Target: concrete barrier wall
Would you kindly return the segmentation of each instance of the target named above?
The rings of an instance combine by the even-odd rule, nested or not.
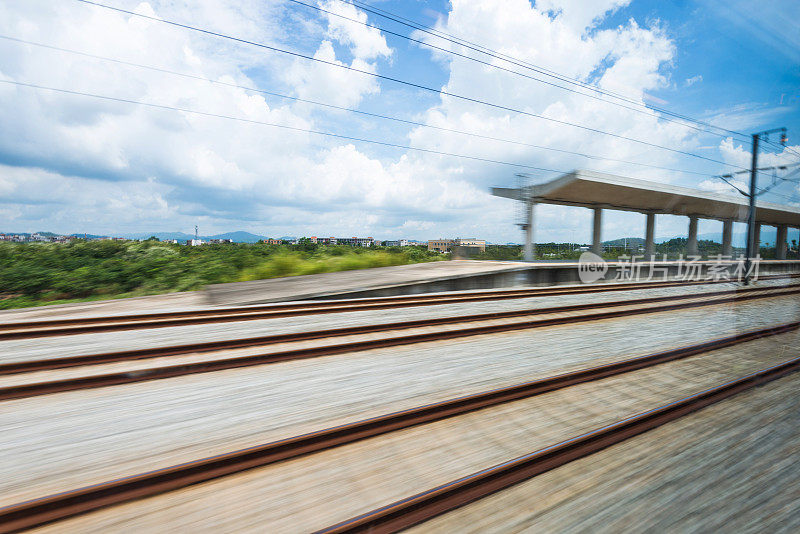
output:
[[[206,288],[206,301],[212,305],[243,305],[272,302],[393,296],[427,293],[526,286],[550,286],[582,283],[579,274],[579,263],[553,262],[539,262],[445,261],[436,263],[399,266],[214,285]],[[652,266],[654,272],[651,276],[651,264],[643,263],[631,270],[631,263],[606,263],[608,269],[597,283],[620,281],[654,280],[682,278],[685,274],[688,263],[668,262],[655,262]],[[737,263],[691,262],[694,270],[692,278],[707,278],[726,273],[734,277]],[[759,274],[800,273],[800,260],[765,260],[760,263]]]
[[[417,282],[385,288],[379,288],[361,291],[351,291],[317,297],[312,300],[394,296],[438,292],[488,289],[508,287],[572,285],[581,283],[577,264],[528,264],[516,270],[425,282]],[[629,274],[630,269],[627,264],[609,264],[609,268],[603,278],[595,283],[623,282],[670,279],[682,279],[686,270],[686,265],[675,262],[653,264],[654,273],[651,277],[649,264],[643,264],[640,269],[635,269],[637,277],[617,279]],[[761,275],[774,274],[800,273],[800,261],[796,260],[762,261],[757,272]],[[720,264],[716,262],[697,262],[697,274],[691,279],[700,279],[714,277],[714,272],[709,270]],[[737,267],[735,263],[729,263],[723,270],[729,276],[734,276]]]

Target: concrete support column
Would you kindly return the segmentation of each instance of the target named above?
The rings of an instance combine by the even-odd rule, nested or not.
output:
[[[533,242],[534,214],[534,209],[535,203],[528,199],[525,206],[526,215],[525,238],[523,254],[525,261],[533,261],[535,253]]]
[[[732,240],[733,220],[723,220],[722,243],[722,256],[732,256]]]
[[[697,235],[698,231],[698,218],[695,216],[690,216],[689,219],[688,240],[687,243],[687,255],[698,255]]]
[[[788,244],[787,246],[788,227],[785,225],[781,225],[777,227],[776,250],[776,259],[782,260],[786,259]]]
[[[602,220],[602,208],[594,208],[593,233],[592,248],[592,252],[598,255],[602,254],[602,236],[601,232]]]
[[[798,234],[798,240],[795,241],[795,253],[793,254],[793,258],[797,257],[798,258],[800,259],[800,252],[799,254],[797,248],[800,248],[800,234]],[[794,229],[800,230],[800,228],[796,228]],[[787,237],[787,241],[789,239],[788,235]]]
[[[753,250],[753,257],[759,256],[760,246],[761,223],[755,223],[754,233]]]
[[[654,235],[655,225],[655,213],[647,213],[646,216],[645,248],[645,261],[652,261],[655,257]]]

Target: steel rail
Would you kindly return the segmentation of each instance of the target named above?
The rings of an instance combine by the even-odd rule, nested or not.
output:
[[[158,328],[227,322],[234,322],[321,314],[390,309],[401,307],[424,306],[562,295],[567,294],[584,294],[723,283],[730,283],[730,280],[694,280],[688,281],[648,282],[603,284],[596,286],[573,286],[561,288],[530,288],[526,289],[472,292],[455,295],[445,294],[370,298],[289,304],[279,304],[230,308],[215,310],[202,310],[63,319],[4,323],[0,324],[0,340],[6,340],[71,335],[127,330]],[[761,276],[761,280],[774,279],[799,278],[800,274]]]
[[[345,534],[358,533],[383,534],[398,532],[503,490],[573,461],[590,455],[743,392],[783,377],[800,369],[800,358],[795,358],[774,366],[614,423],[564,441],[406,498],[364,514],[318,531],[317,534]]]
[[[318,339],[433,326],[528,316],[570,312],[597,309],[714,297],[725,295],[739,295],[744,293],[777,292],[783,289],[800,288],[798,284],[746,288],[689,294],[648,297],[640,299],[581,304],[456,316],[347,327],[331,329],[279,334],[264,336],[140,349],[55,358],[6,363],[0,363],[0,376],[19,373],[146,359],[202,352],[206,352]]]
[[[260,354],[149,368],[22,384],[0,387],[0,401],[11,400],[64,392],[113,386],[204,373],[311,358],[426,342],[511,331],[577,323],[709,306],[765,298],[772,298],[800,294],[800,289],[777,293],[755,294],[692,302],[684,302],[660,306],[607,311],[598,313],[474,327],[360,341]]]
[[[224,454],[209,457],[157,470],[60,493],[0,508],[0,533],[15,532],[133,500],[174,490],[251,469],[341,446],[395,431],[445,419],[485,408],[531,397],[571,386],[614,376],[767,337],[783,334],[800,328],[800,321],[797,321],[621,361],[588,368],[425,405],[325,429]]]

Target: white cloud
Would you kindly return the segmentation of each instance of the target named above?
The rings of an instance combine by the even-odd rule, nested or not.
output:
[[[554,19],[565,24],[573,31],[582,33],[588,30],[607,13],[629,4],[631,0],[539,0],[534,3],[536,8],[543,13],[552,14]]]
[[[413,152],[382,149],[259,125],[0,85],[0,123],[11,126],[0,132],[0,191],[7,200],[0,208],[12,225],[9,231],[39,230],[104,232],[185,229],[201,220],[205,233],[242,229],[270,235],[334,234],[421,238],[442,235],[479,236],[501,241],[518,238],[512,202],[488,196],[489,185],[511,185],[516,168]],[[430,124],[531,143],[666,166],[676,165],[675,155],[586,131],[446,97],[427,110],[414,93],[381,94],[382,86],[375,78],[88,6],[33,0],[0,3],[0,33],[223,81],[354,108],[366,100],[382,114],[408,116],[413,113]],[[0,41],[0,77],[291,126],[386,138],[422,148],[558,169],[585,167],[663,181],[680,181],[676,175],[419,128],[398,131],[396,124],[376,124],[377,133],[363,133],[361,119],[339,113],[323,114],[312,108],[242,90]],[[440,29],[574,78],[599,81],[601,86],[640,101],[667,83],[675,45],[657,23],[645,28],[633,21],[612,29],[599,29],[599,21],[628,0],[537,2],[507,0],[499,10],[495,0],[453,0],[450,14],[440,20]],[[395,54],[379,31],[330,15],[308,23],[309,12],[288,14],[282,3],[257,0],[204,0],[187,5],[166,0],[120,1],[119,6],[299,51],[330,62],[376,73],[389,66]],[[696,139],[683,127],[450,56],[445,63],[446,90],[672,147],[690,148]],[[588,240],[585,210],[547,207],[539,210],[542,235],[560,239]],[[322,0],[320,7],[363,22],[367,16],[349,3]],[[740,147],[720,145],[732,162],[743,158]],[[608,229],[624,228],[638,217],[608,222]]]
[[[762,143],[759,152],[758,159],[759,167],[768,167],[792,164],[797,164],[797,153],[800,152],[800,145],[789,145],[785,147],[776,147],[773,145],[766,145]],[[725,162],[748,169],[751,167],[752,151],[751,146],[744,146],[740,142],[736,142],[731,138],[726,138],[720,142],[719,149]],[[773,138],[773,142],[778,140]]]
[[[600,74],[601,84],[606,88],[621,91],[641,101],[644,92],[665,82],[658,70],[673,57],[674,46],[659,29],[647,30],[632,22],[626,27],[596,32],[587,38],[584,27],[569,28],[533,7],[526,0],[511,0],[505,4],[506,9],[497,10],[491,1],[453,1],[453,10],[441,30],[456,35],[472,34],[474,41],[529,62],[585,80],[605,61],[609,64]],[[563,121],[587,125],[627,136],[678,147],[689,139],[687,130],[673,123],[659,123],[653,118],[509,74],[505,75],[468,61],[453,60],[450,67],[450,78],[446,88],[450,92],[472,96],[491,95],[493,101]],[[667,153],[656,153],[631,143],[568,126],[443,97],[441,106],[428,112],[426,118],[431,124],[576,151],[597,154],[609,154],[618,159],[630,159],[655,164],[669,164],[674,158]],[[411,133],[415,146],[435,146],[443,150],[458,151],[559,169],[591,166],[596,169],[612,172],[623,170],[619,164],[581,159],[572,156],[475,139],[418,128]],[[472,165],[474,180],[488,186],[491,181],[508,180],[509,172]],[[664,173],[639,172],[640,176],[670,180]]]
[[[327,14],[328,35],[344,45],[351,47],[354,56],[362,60],[370,60],[382,57],[387,58],[392,55],[392,51],[388,46],[384,37],[379,30],[352,21],[367,22],[367,15],[353,5],[339,0],[329,0],[324,2],[318,2],[319,6],[335,15]]]
[[[719,179],[705,179],[697,185],[699,189],[712,192],[738,195],[739,193],[732,186]],[[729,180],[735,187],[742,191],[747,191],[748,187],[744,180],[740,179],[732,179],[734,180]]]
[[[349,71],[326,64],[318,63],[311,63],[307,60],[297,59],[286,73],[285,79],[294,89],[297,95],[304,99],[319,101],[344,107],[357,107],[364,96],[378,93],[380,88],[376,78],[362,73]],[[322,42],[319,48],[313,56],[328,63],[343,65],[348,65],[337,59],[332,42],[326,40]],[[375,65],[356,57],[349,66],[364,72],[375,72]]]
[[[3,198],[0,209],[12,210],[17,224],[24,223],[30,230],[47,230],[38,223],[45,216],[49,224],[56,224],[64,231],[94,233],[103,229],[97,229],[97,221],[105,225],[109,214],[113,214],[117,228],[132,231],[145,220],[155,220],[174,217],[175,206],[165,199],[173,188],[151,180],[130,183],[122,182],[106,182],[55,173],[33,168],[11,167],[0,164],[0,192]],[[25,228],[4,230],[21,231]]]

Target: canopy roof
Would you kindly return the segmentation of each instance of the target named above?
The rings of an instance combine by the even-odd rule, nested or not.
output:
[[[531,200],[535,202],[596,208],[605,208],[646,213],[671,214],[723,220],[728,219],[745,223],[748,213],[748,202],[746,197],[720,194],[590,171],[577,170],[542,184],[519,189],[505,188],[492,188],[492,195],[519,200]],[[757,201],[756,218],[760,224],[800,226],[800,208]]]

